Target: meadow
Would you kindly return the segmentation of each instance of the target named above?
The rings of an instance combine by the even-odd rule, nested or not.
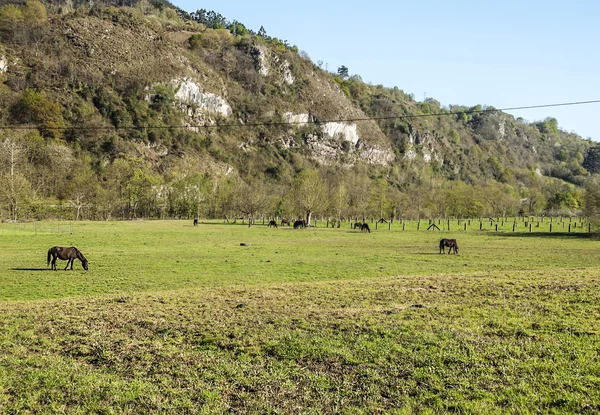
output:
[[[103,222],[0,224],[0,345],[0,407],[3,413],[443,413],[598,413],[600,409],[600,259],[597,238],[585,232],[557,233],[501,230],[435,232],[385,225],[367,235],[344,226],[338,229],[320,227],[301,230],[209,222],[193,227],[190,221]],[[76,260],[73,271],[51,271],[46,266],[46,251],[53,245],[77,246],[90,261],[87,273]],[[439,255],[438,242],[441,236],[458,239],[461,255]]]

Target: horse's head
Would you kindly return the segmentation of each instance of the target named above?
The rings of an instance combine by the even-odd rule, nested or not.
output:
[[[88,262],[85,258],[83,261],[82,259],[82,265],[85,271],[86,270],[87,272],[88,268]]]

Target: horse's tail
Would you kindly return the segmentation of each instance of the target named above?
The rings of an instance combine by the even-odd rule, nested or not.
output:
[[[47,256],[47,267],[50,264],[51,258],[52,249],[51,247],[48,251]]]

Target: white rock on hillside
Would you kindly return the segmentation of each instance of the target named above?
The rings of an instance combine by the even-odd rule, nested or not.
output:
[[[0,72],[7,72],[8,68],[8,62],[4,56],[0,56]]]
[[[324,134],[331,138],[335,138],[341,135],[344,139],[351,142],[356,145],[359,139],[357,128],[357,124],[349,124],[338,122],[329,122],[322,125],[322,130]]]
[[[200,86],[187,77],[182,80],[176,80],[172,82],[178,87],[175,95],[175,99],[186,105],[196,106],[199,110],[228,117],[232,115],[232,110],[229,104],[224,99],[217,95],[209,92],[203,92]]]
[[[286,123],[296,123],[302,125],[307,124],[309,121],[309,114],[294,114],[291,112],[286,112],[283,117]]]

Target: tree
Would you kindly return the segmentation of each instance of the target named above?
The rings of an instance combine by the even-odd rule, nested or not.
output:
[[[587,153],[583,162],[583,167],[589,172],[593,174],[600,173],[600,146],[596,145],[589,148]]]
[[[324,208],[327,200],[324,184],[317,170],[302,170],[296,177],[292,186],[292,197],[297,210],[302,214],[308,224],[310,224],[312,214],[319,210]]]
[[[583,202],[583,212],[585,216],[589,218],[591,224],[596,231],[600,230],[600,175],[594,175],[586,181],[585,186],[586,191]]]
[[[248,183],[241,181],[238,185],[236,196],[236,204],[238,211],[248,218],[248,226],[251,226],[255,218],[261,211],[267,207],[268,202],[268,198],[264,183],[260,180],[256,179],[252,182]]]
[[[28,198],[30,185],[26,178],[19,172],[20,168],[25,162],[25,148],[23,144],[13,137],[8,137],[1,143],[0,150],[0,159],[2,171],[2,175],[0,178],[0,199],[7,204],[10,220],[17,220],[20,203]]]
[[[340,77],[344,79],[348,77],[349,75],[349,71],[348,69],[344,64],[337,69],[337,73]]]

